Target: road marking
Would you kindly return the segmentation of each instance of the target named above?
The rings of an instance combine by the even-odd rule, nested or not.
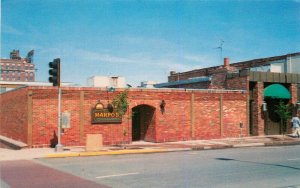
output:
[[[286,160],[293,161],[300,160],[300,158],[296,158],[292,159],[288,159]]]
[[[199,155],[201,153],[197,152],[192,152],[187,154],[191,155]]]
[[[103,176],[99,176],[95,178],[99,179],[107,178],[116,177],[125,176],[132,175],[140,174],[137,172],[132,172],[134,173],[130,173],[118,174],[109,175]]]

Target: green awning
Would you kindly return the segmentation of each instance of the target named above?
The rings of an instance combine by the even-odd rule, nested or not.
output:
[[[279,84],[273,84],[269,86],[264,89],[264,98],[282,99],[291,99],[291,95],[288,89],[286,89],[283,85]]]

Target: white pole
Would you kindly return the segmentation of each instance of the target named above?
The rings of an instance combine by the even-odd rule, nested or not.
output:
[[[57,130],[58,134],[58,144],[56,146],[56,152],[62,152],[63,150],[63,145],[61,145],[61,89],[59,85],[58,88],[58,132]]]

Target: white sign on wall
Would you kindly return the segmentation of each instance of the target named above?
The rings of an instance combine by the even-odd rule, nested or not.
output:
[[[61,127],[64,129],[65,128],[70,128],[71,127],[70,123],[71,113],[69,112],[63,112],[62,115],[61,123]]]

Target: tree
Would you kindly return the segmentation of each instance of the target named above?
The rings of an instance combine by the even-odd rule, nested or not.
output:
[[[128,98],[128,89],[125,89],[124,91],[119,94],[115,97],[114,98],[112,102],[113,106],[115,107],[117,112],[122,116],[125,114],[129,105]]]
[[[285,104],[283,103],[285,102],[281,101],[280,100],[279,105],[274,106],[276,107],[275,112],[276,113],[279,115],[280,119],[281,134],[282,133],[283,135],[285,131],[286,133],[287,127],[287,123],[288,119],[292,118],[291,117],[291,113],[290,106],[289,104]]]

